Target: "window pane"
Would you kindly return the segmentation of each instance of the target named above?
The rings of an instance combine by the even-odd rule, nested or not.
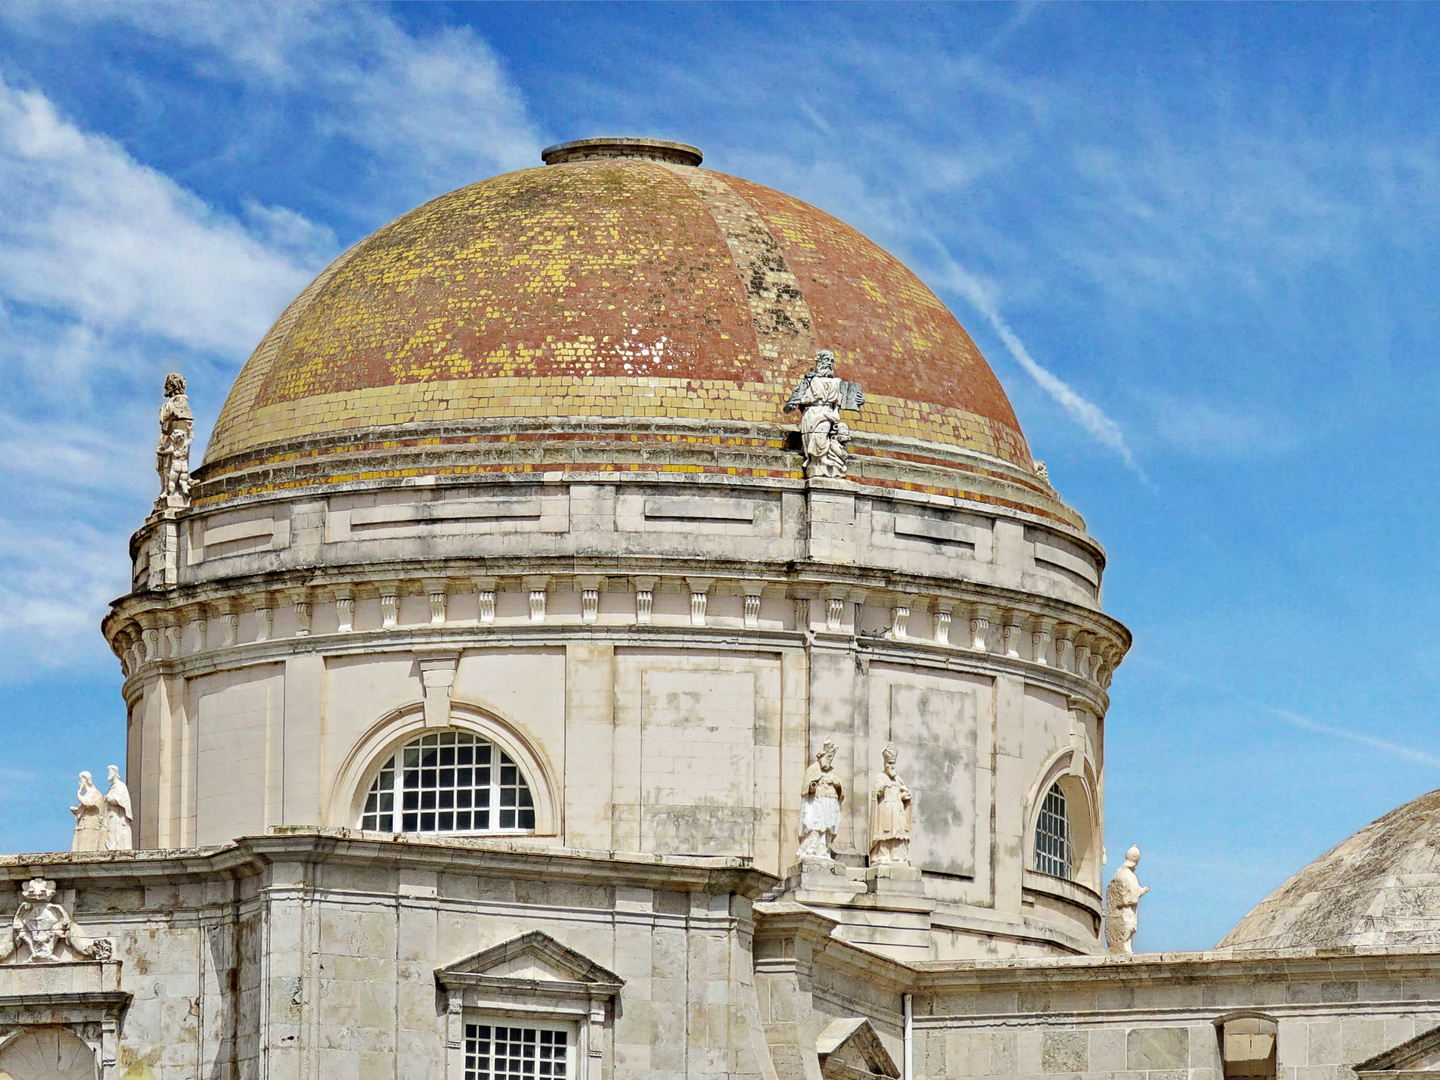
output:
[[[1039,872],[1062,878],[1070,878],[1072,874],[1072,853],[1067,802],[1061,789],[1057,785],[1052,787],[1045,797],[1037,822],[1035,842],[1034,867]]]
[[[369,791],[361,815],[361,828],[385,831],[432,832],[436,833],[535,830],[533,795],[519,766],[487,741],[468,732],[451,730],[417,736],[383,765]],[[488,812],[490,807],[503,807],[498,815]],[[398,793],[400,814],[395,814]]]
[[[528,1078],[551,1078],[563,1080],[568,1077],[568,1037],[566,1032],[544,1029],[467,1024],[465,1030],[465,1080],[524,1080]]]

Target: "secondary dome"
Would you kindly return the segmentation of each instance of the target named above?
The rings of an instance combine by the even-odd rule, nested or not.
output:
[[[1218,947],[1251,950],[1375,946],[1440,947],[1440,793],[1437,789],[1381,817],[1299,871],[1264,900],[1221,941]]]
[[[215,426],[202,469],[200,502],[235,492],[237,471],[256,489],[256,468],[357,450],[357,432],[383,430],[391,448],[404,439],[449,438],[496,420],[616,418],[697,421],[774,440],[794,426],[781,407],[819,348],[834,349],[841,376],[862,383],[868,402],[852,422],[860,454],[877,439],[917,440],[987,455],[1030,475],[1031,457],[1009,401],[972,340],[945,306],[898,260],[837,219],[801,201],[749,181],[698,168],[699,151],[678,144],[612,139],[565,144],[545,152],[551,164],[491,178],[436,199],[389,224],[345,252],[286,310],[244,367]],[[365,475],[354,462],[335,469]]]

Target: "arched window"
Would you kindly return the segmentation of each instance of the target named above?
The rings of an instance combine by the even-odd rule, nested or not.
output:
[[[386,832],[425,833],[528,832],[535,829],[535,809],[529,785],[514,761],[490,741],[465,731],[450,730],[420,735],[405,744],[383,764],[369,790],[361,816],[361,829]]]
[[[26,1031],[5,1044],[0,1051],[0,1076],[29,1077],[42,1077],[48,1080],[89,1080],[96,1076],[96,1054],[88,1045],[71,1032],[57,1026],[43,1026]]]
[[[1068,879],[1072,877],[1073,864],[1070,822],[1066,798],[1058,783],[1051,787],[1044,799],[1037,822],[1035,836],[1034,869],[1045,874]]]

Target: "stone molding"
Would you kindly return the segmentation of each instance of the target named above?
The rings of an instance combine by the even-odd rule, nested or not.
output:
[[[275,634],[277,584],[251,591],[240,581],[226,597],[194,586],[177,594],[139,594],[119,603],[105,621],[105,630],[127,678],[154,664],[213,656],[268,642],[306,639],[306,646],[330,649],[402,633],[419,642],[429,632],[437,645],[459,637],[477,647],[527,626],[614,633],[646,627],[751,633],[804,632],[795,617],[764,628],[757,597],[811,599],[813,591],[832,587],[796,579],[760,583],[750,574],[695,577],[676,567],[663,575],[632,577],[617,573],[497,576],[490,590],[463,589],[477,599],[478,614],[456,619],[454,598],[462,593],[460,576],[451,577],[446,606],[452,617],[437,623],[432,606],[426,619],[401,623],[399,597],[425,593],[437,580],[432,577],[404,577],[378,585],[361,580],[326,581],[316,573],[306,596],[326,596],[324,608],[335,607],[335,626],[315,624],[321,605],[309,606],[295,624],[303,633]],[[891,592],[869,589],[865,610],[890,608],[890,639],[915,647],[984,655],[987,662],[1017,661],[1024,670],[1041,669],[1107,690],[1115,665],[1129,645],[1129,633],[1107,615],[1030,595],[951,591],[932,600],[913,589]],[[688,616],[659,616],[644,599],[658,591],[658,583],[678,583],[690,593]],[[837,595],[812,606],[807,621],[816,630],[857,638],[843,629],[844,611],[834,611]],[[1052,636],[1075,644],[1054,663],[1048,654],[1031,654],[1030,643],[1041,635],[1021,633],[1024,626],[1042,624],[1053,627]],[[635,595],[622,620],[597,608],[601,590]],[[381,606],[381,625],[356,629],[356,601],[378,599]],[[168,641],[181,626],[206,626],[204,648],[194,639],[188,649]],[[521,595],[528,617],[493,615],[505,593]],[[574,592],[582,598],[575,612],[557,613],[548,599],[560,592]],[[710,601],[718,595],[742,600],[735,613],[721,616]],[[225,620],[207,620],[206,612],[222,604],[229,609]],[[583,597],[593,591],[595,614],[591,616]],[[969,634],[953,631],[954,622],[971,625]],[[951,621],[923,617],[931,608]],[[993,629],[997,624],[1008,630],[1002,643]],[[841,615],[841,629],[833,628],[833,615]],[[242,631],[240,615],[251,614]],[[946,640],[935,640],[942,624]],[[977,649],[983,631],[986,648]],[[875,645],[859,635],[866,648]]]
[[[596,473],[583,467],[591,460],[639,466],[646,471],[605,470],[605,482],[708,482],[805,490],[802,453],[790,444],[793,423],[754,424],[710,418],[574,417],[471,419],[460,430],[451,424],[410,423],[294,440],[282,465],[262,450],[206,462],[194,472],[193,506],[200,509],[222,506],[228,510],[274,499],[277,481],[284,480],[284,497],[394,488],[402,470],[418,470],[431,475],[408,478],[437,484],[482,482],[495,474],[482,471],[512,466],[505,479],[514,479],[514,467],[534,468],[528,439],[564,439],[571,460],[528,475],[535,480],[595,483]],[[850,475],[841,485],[895,492],[890,483],[937,490],[961,484],[973,504],[994,514],[997,503],[1008,512],[1028,507],[1043,520],[1083,530],[1083,520],[1027,468],[964,447],[856,429],[853,437]],[[392,459],[396,475],[370,481],[338,478],[355,470],[338,466],[355,451],[370,459]],[[658,460],[647,434],[665,439],[664,459]],[[693,471],[708,464],[719,467],[714,475]],[[776,408],[784,401],[785,390],[776,386]],[[736,462],[744,462],[746,474],[737,477]],[[691,468],[677,476],[676,466]]]
[[[236,880],[250,878],[279,863],[301,868],[331,862],[370,868],[377,866],[433,872],[484,873],[509,879],[654,888],[690,892],[725,892],[751,901],[773,888],[779,879],[751,866],[749,859],[731,856],[687,856],[569,848],[531,842],[529,837],[395,837],[339,827],[281,826],[261,836],[242,837],[230,843],[210,848],[156,849],[116,853],[36,853],[0,856],[0,880],[22,881],[42,873],[59,881],[63,888],[110,883],[165,882],[170,876],[212,872]],[[743,913],[726,913],[725,920],[741,918]],[[693,912],[682,917],[692,921],[700,918]],[[749,904],[745,902],[743,916],[749,917]]]

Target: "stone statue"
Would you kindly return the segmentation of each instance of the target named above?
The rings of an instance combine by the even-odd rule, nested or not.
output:
[[[1129,954],[1133,952],[1132,943],[1138,927],[1138,904],[1142,896],[1149,892],[1149,887],[1140,885],[1135,872],[1141,853],[1138,846],[1130,846],[1123,864],[1116,872],[1107,888],[1105,900],[1105,938],[1108,951],[1114,954]]]
[[[93,783],[92,776],[89,772],[81,772],[79,776],[78,805],[70,808],[76,819],[72,848],[76,852],[88,852],[105,850],[104,796]]]
[[[805,775],[801,804],[798,854],[801,859],[810,858],[833,859],[833,845],[840,826],[843,784],[833,768],[837,747],[833,739],[827,737]]]
[[[858,411],[866,400],[859,384],[842,380],[834,375],[834,353],[828,349],[816,353],[813,371],[804,375],[784,407],[785,411],[800,410],[800,427],[807,477],[844,478],[848,468],[848,444],[851,440],[850,428],[840,418],[841,409]]]
[[[112,765],[108,767],[109,790],[104,795],[105,812],[104,817],[104,846],[106,851],[124,851],[133,850],[133,814],[131,800],[128,788],[121,778],[118,766]]]
[[[167,376],[164,386],[165,401],[159,412],[161,436],[157,451],[156,465],[161,484],[161,493],[155,504],[157,509],[188,506],[190,499],[189,451],[193,440],[194,416],[185,391],[187,382],[181,374],[173,373]]]
[[[73,922],[63,907],[55,902],[56,882],[36,877],[21,886],[21,902],[9,928],[0,933],[0,961],[8,959],[24,947],[28,953],[27,961],[33,963],[51,963],[66,959],[59,950],[66,945],[76,957],[107,960],[112,956],[111,942],[104,940],[91,942]]]
[[[872,787],[870,862],[872,866],[881,865],[909,865],[909,846],[912,834],[913,795],[895,770],[899,752],[892,742],[883,748],[884,770],[876,779]]]
[[[1047,464],[1043,461],[1039,460],[1032,461],[1034,475],[1042,482],[1049,485],[1050,481]]]

